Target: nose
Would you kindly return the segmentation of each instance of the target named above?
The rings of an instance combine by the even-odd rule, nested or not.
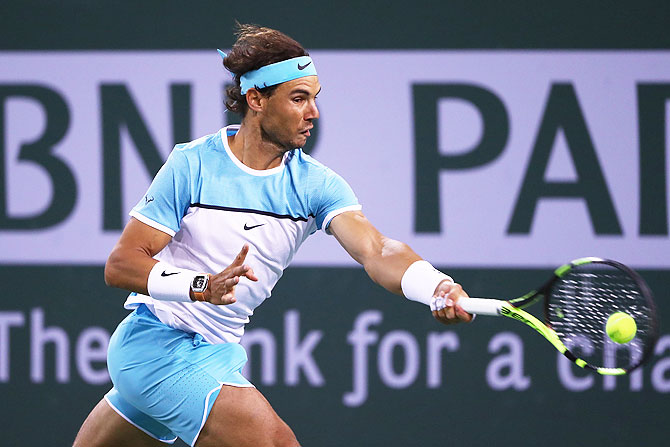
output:
[[[304,119],[308,121],[314,119],[318,119],[320,115],[319,112],[318,107],[316,104],[315,100],[311,100],[310,105],[306,111]]]

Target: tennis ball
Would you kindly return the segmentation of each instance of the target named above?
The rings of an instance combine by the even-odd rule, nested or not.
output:
[[[637,331],[637,327],[634,319],[626,313],[622,312],[614,312],[608,319],[606,325],[606,332],[611,340],[619,344],[623,344],[632,340],[635,336]]]

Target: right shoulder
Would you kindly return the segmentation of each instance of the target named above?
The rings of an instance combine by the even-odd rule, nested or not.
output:
[[[221,136],[225,129],[222,129],[215,133],[203,136],[189,142],[176,144],[173,150],[175,152],[181,152],[188,156],[198,153],[214,150],[220,150],[224,148],[221,140],[222,136]]]
[[[192,166],[198,166],[205,163],[213,157],[216,158],[221,156],[225,151],[222,140],[222,135],[225,135],[225,128],[215,133],[203,136],[189,142],[176,144],[168,159],[173,163],[184,164]]]

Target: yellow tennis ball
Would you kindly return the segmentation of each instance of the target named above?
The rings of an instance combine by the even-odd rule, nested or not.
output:
[[[637,330],[637,326],[634,319],[626,313],[622,312],[614,312],[608,319],[606,325],[606,332],[611,340],[619,344],[623,344],[629,342],[635,337]]]

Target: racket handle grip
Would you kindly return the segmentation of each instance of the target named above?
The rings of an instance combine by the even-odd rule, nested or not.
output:
[[[468,298],[462,297],[456,302],[467,312],[473,314],[480,315],[497,316],[501,315],[500,311],[505,301],[493,299],[477,298]]]

